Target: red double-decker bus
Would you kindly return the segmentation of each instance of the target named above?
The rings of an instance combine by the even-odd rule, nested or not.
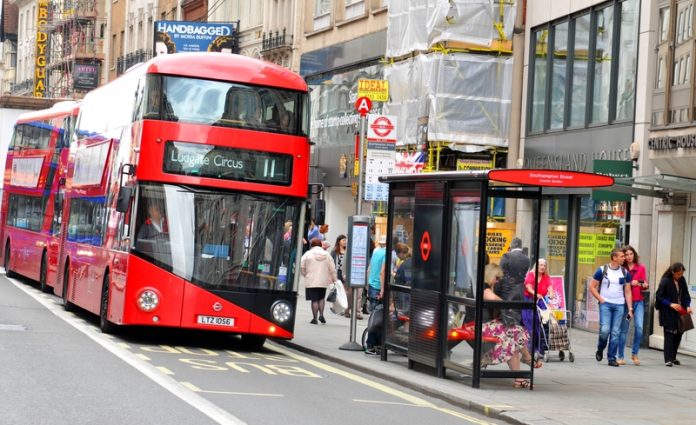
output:
[[[7,156],[0,218],[3,255],[7,275],[21,274],[40,282],[41,290],[48,291],[54,282],[59,260],[59,237],[63,205],[63,191],[62,186],[65,182],[70,141],[79,110],[79,102],[66,101],[55,104],[52,108],[23,114],[18,119],[15,125]]]
[[[301,77],[280,66],[237,55],[213,53],[185,53],[157,57],[86,95],[79,114],[76,142],[72,143],[65,192],[60,265],[55,286],[67,309],[77,306],[99,315],[101,330],[112,333],[117,325],[145,325],[226,331],[241,334],[243,340],[259,346],[269,336],[288,339],[293,337],[297,291],[296,272],[302,241],[300,236],[308,190],[309,155],[307,86]]]

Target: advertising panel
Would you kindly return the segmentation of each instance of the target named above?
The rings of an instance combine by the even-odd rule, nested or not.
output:
[[[95,89],[98,85],[98,64],[81,64],[77,63],[74,67],[73,78],[74,78],[73,85],[74,89],[87,90]]]
[[[39,0],[38,5],[36,38],[36,42],[34,70],[34,77],[33,96],[40,98],[45,97],[45,73],[48,36],[45,27],[47,23],[48,16],[49,0]]]
[[[235,23],[219,23],[172,21],[156,21],[154,26],[155,32],[153,50],[156,56],[184,52],[196,52],[205,51],[229,53],[236,53],[237,45]]]

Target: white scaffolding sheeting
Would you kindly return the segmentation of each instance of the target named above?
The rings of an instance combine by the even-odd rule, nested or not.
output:
[[[486,147],[507,147],[512,88],[512,58],[461,53],[451,54],[431,53],[397,63],[384,69],[385,76],[390,82],[390,102],[384,106],[384,113],[398,116],[399,127],[397,133],[399,144],[418,144],[419,125],[427,118],[427,141],[451,142],[450,148],[470,152],[479,151]]]
[[[491,47],[494,40],[499,40],[503,38],[496,27],[497,23],[506,40],[511,39],[516,9],[515,0],[389,0],[386,57],[399,57],[415,51],[426,51],[438,43],[447,41],[464,43],[484,48]]]

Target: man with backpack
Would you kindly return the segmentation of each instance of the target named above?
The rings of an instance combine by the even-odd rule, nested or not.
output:
[[[600,327],[596,357],[597,362],[603,360],[603,352],[608,343],[607,357],[609,366],[618,367],[617,357],[618,351],[618,344],[622,320],[630,320],[633,316],[631,284],[631,274],[622,266],[624,262],[624,252],[620,249],[615,247],[610,254],[611,262],[598,268],[593,277],[590,284],[590,292],[599,301]],[[625,310],[628,305],[628,311]]]

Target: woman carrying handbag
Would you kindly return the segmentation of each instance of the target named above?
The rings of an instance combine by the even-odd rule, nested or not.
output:
[[[677,353],[682,337],[684,331],[681,325],[680,315],[685,314],[692,315],[691,300],[688,290],[686,281],[684,277],[685,268],[682,263],[677,262],[671,265],[664,273],[659,284],[656,294],[655,307],[659,312],[659,324],[663,327],[664,333],[664,354],[665,366],[669,367],[682,364],[676,358]]]

